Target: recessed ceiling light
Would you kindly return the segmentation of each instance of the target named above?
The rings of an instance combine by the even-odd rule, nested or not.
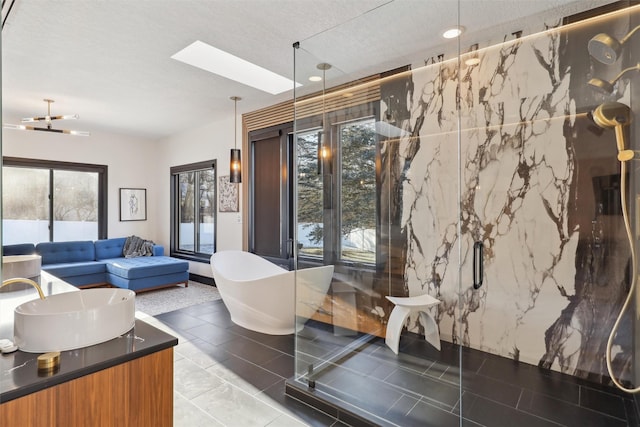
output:
[[[275,95],[293,89],[294,82],[289,79],[243,59],[228,53],[198,40],[175,54],[171,58],[252,87]],[[298,82],[295,87],[301,86]]]
[[[456,26],[458,27],[453,27],[444,31],[442,34],[443,37],[448,39],[452,39],[457,37],[461,35],[464,30],[464,27],[460,26]]]
[[[307,79],[312,82],[317,82],[322,80],[322,77],[320,76],[311,76]]]
[[[465,64],[468,66],[478,65],[480,63],[480,59],[476,57],[472,58],[470,58],[466,60],[465,59]]]

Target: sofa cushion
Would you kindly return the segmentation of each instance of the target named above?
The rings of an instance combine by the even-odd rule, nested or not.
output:
[[[100,273],[106,273],[106,267],[104,263],[100,261],[85,261],[81,262],[60,263],[43,265],[41,269],[57,277],[61,278]]]
[[[18,255],[30,255],[36,253],[36,246],[32,243],[24,243],[20,244],[4,245],[3,248],[3,256]]]
[[[102,260],[106,259],[122,257],[123,255],[123,249],[126,238],[125,237],[121,238],[114,238],[99,240],[95,241],[95,252],[96,260]]]
[[[117,258],[102,260],[106,265],[107,272],[117,276],[129,279],[135,279],[188,271],[188,262],[165,256],[153,256],[151,257]]]
[[[114,274],[107,273],[107,282],[115,286],[132,290],[137,292],[142,290],[170,285],[173,284],[184,283],[188,282],[189,275],[188,271],[181,272],[135,279],[125,279]]]
[[[70,262],[95,261],[95,247],[93,241],[71,241],[69,242],[41,242],[36,245],[36,252],[42,256],[42,264],[57,264]]]

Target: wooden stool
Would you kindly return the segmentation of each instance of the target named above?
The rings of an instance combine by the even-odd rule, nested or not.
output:
[[[418,312],[425,331],[425,340],[432,345],[438,350],[440,350],[440,342],[438,325],[432,315],[427,310],[431,307],[439,304],[441,301],[427,294],[413,297],[398,297],[386,296],[395,306],[390,315],[387,326],[385,342],[390,349],[398,355],[399,341],[402,329],[408,316],[413,312]]]

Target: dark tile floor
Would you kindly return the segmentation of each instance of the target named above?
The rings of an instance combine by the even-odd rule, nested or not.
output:
[[[312,426],[336,426],[365,421],[371,424],[409,426],[460,426],[459,411],[462,406],[463,426],[640,426],[633,398],[612,388],[605,387],[569,376],[470,349],[463,349],[462,390],[460,386],[458,347],[443,342],[440,353],[413,333],[402,336],[399,356],[392,353],[382,339],[374,338],[354,351],[340,357],[315,374],[316,386],[311,393],[305,383],[289,380],[289,387],[298,388],[305,395],[326,397],[329,404],[322,413],[285,394],[285,379],[294,377],[294,353],[298,351],[298,371],[302,372],[309,363],[319,366],[330,355],[338,353],[354,340],[354,336],[335,335],[326,325],[309,323],[294,343],[294,336],[271,336],[250,331],[233,324],[222,301],[214,301],[155,316],[157,320],[169,326],[223,368],[252,385],[262,395],[266,395],[299,421]],[[331,409],[336,406],[342,408],[338,415]],[[350,412],[358,418],[340,415]]]
[[[267,426],[271,427],[314,426],[345,426],[342,422],[295,399],[285,395],[285,380],[294,375],[294,336],[270,336],[249,331],[232,323],[228,312],[221,300],[204,303],[151,317],[142,317],[143,320],[178,337],[179,343],[174,352],[174,427],[213,426]]]

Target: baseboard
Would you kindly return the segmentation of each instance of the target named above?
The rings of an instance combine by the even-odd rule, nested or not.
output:
[[[212,286],[216,286],[215,283],[214,279],[209,277],[203,276],[197,274],[191,273],[189,273],[189,280],[208,285]]]

